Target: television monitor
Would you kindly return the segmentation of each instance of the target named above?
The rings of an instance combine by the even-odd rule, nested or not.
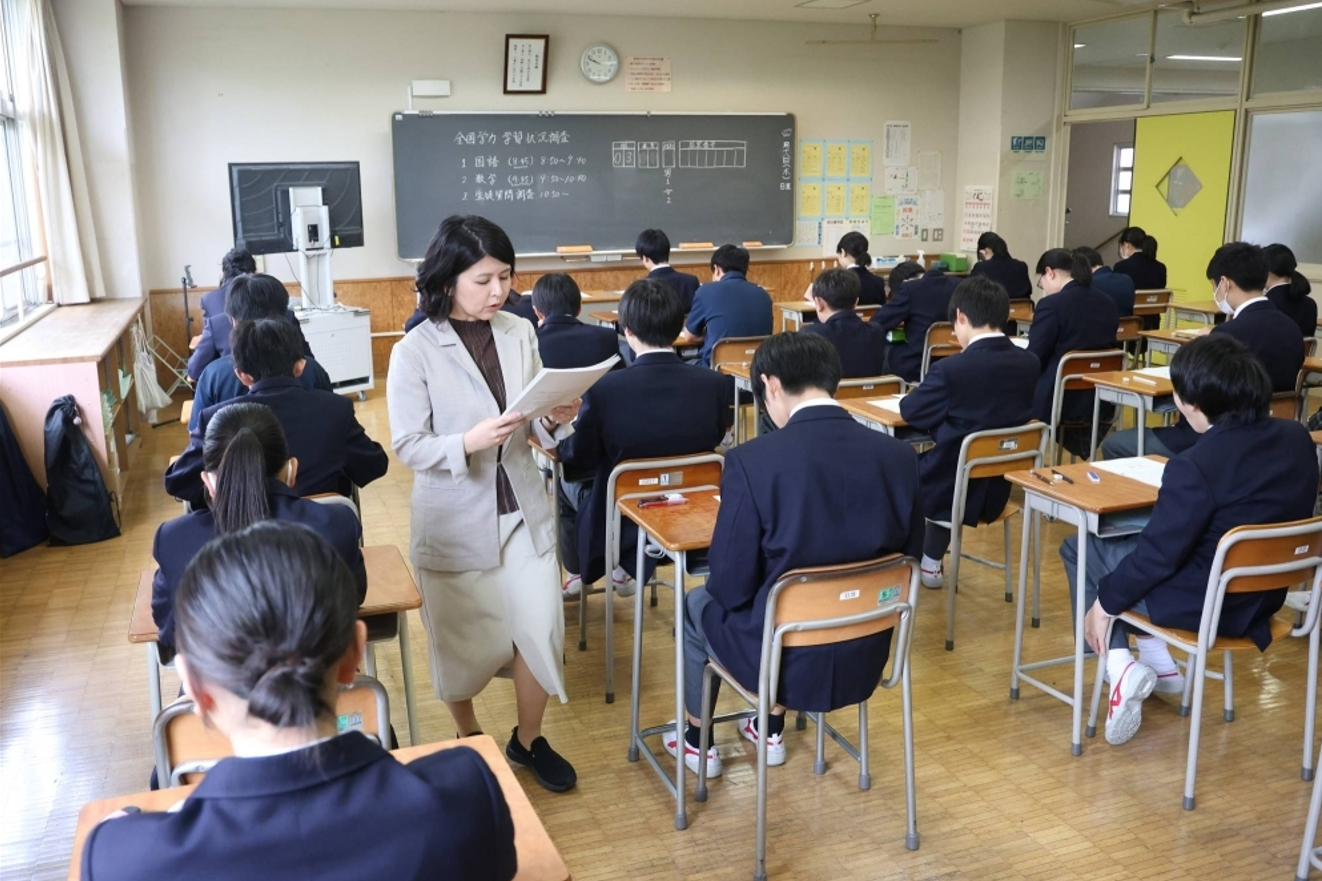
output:
[[[317,163],[230,163],[229,169],[234,245],[255,254],[287,253],[294,251],[289,193],[291,187],[318,186],[322,188],[323,202],[329,209],[330,239],[333,248],[360,247],[364,244],[359,162]]]

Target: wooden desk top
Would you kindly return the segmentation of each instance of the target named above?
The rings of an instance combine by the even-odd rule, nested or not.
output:
[[[1322,446],[1322,431],[1318,431],[1316,432],[1311,432],[1310,436],[1315,444],[1315,445]]]
[[[881,424],[893,429],[906,427],[909,425],[900,414],[871,404],[869,399],[845,399],[839,401],[840,405],[852,415],[861,417],[869,421]],[[894,396],[883,395],[875,399],[878,400]]]
[[[1144,330],[1139,331],[1140,336],[1167,343],[1181,345],[1198,338],[1201,334],[1193,333],[1187,330],[1164,329]]]
[[[9,367],[74,363],[100,361],[115,344],[141,312],[146,301],[140,298],[102,300],[88,304],[58,307],[26,328],[0,346],[0,365]]]
[[[553,461],[558,462],[558,452],[556,447],[548,448],[544,447],[535,433],[530,433],[527,439],[528,446]]]
[[[1074,484],[1054,480],[1050,485],[1032,476],[1029,470],[1011,472],[1004,475],[1005,479],[1020,486],[1025,490],[1092,513],[1103,514],[1154,506],[1157,498],[1158,488],[1134,479],[1097,469],[1088,463],[1059,466],[1055,470],[1074,479]],[[1099,483],[1093,483],[1086,478],[1088,470],[1094,470],[1101,478]],[[1044,467],[1035,470],[1049,479],[1052,469]],[[1144,457],[1164,464],[1165,457],[1152,455]]]
[[[1223,314],[1213,299],[1208,301],[1186,302],[1177,303],[1172,301],[1169,305],[1170,309],[1186,312],[1194,312],[1212,316],[1217,316]]]
[[[194,399],[188,399],[183,402],[181,406],[180,423],[186,425],[190,422],[194,404]]]
[[[584,291],[580,294],[583,300],[594,304],[604,302],[618,301],[623,293],[622,289],[615,291]]]
[[[1303,372],[1322,372],[1322,356],[1313,356],[1315,357],[1306,358],[1302,366]]]
[[[746,363],[732,363],[721,364],[718,369],[718,372],[741,379],[747,380],[751,379],[751,365]]]
[[[422,607],[421,596],[399,548],[393,545],[368,546],[362,549],[368,582],[367,595],[357,614],[361,618],[413,610]],[[152,584],[155,570],[148,570],[141,573],[127,639],[132,643],[157,642],[158,630],[151,611]]]
[[[619,316],[617,311],[603,310],[592,314],[591,318],[599,323],[603,322],[618,323]]]
[[[1026,302],[1021,300],[1019,301],[1011,301],[1009,313],[1009,320],[1014,321],[1031,322],[1033,319],[1034,311],[1031,301]]]
[[[710,546],[719,509],[718,490],[696,491],[686,490],[682,493],[689,501],[682,505],[638,508],[639,499],[626,499],[618,502],[617,506],[623,515],[633,521],[657,543],[669,551],[674,552],[702,549]]]
[[[1082,379],[1095,385],[1112,388],[1148,397],[1165,397],[1173,394],[1173,386],[1170,380],[1161,377],[1147,375],[1137,371],[1112,371],[1085,375]]]
[[[549,836],[495,740],[486,734],[396,750],[391,753],[400,762],[406,764],[425,755],[460,746],[470,747],[481,755],[497,779],[510,809],[514,827],[518,864],[517,881],[568,881],[571,875],[562,857]],[[164,811],[193,792],[195,785],[114,797],[90,802],[83,807],[79,814],[68,875],[69,881],[77,881],[80,875],[82,850],[86,837],[94,826],[110,814],[131,804],[145,812]]]

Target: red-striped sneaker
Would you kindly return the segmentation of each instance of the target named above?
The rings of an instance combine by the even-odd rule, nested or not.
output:
[[[683,740],[685,764],[694,774],[698,773],[699,750],[687,743],[679,732],[679,726],[673,722],[674,727],[668,729],[662,736],[664,749],[672,756],[677,756],[677,744]],[[723,769],[722,762],[715,746],[708,747],[706,759],[707,778],[721,777]]]
[[[582,588],[582,580],[580,575],[570,574],[562,584],[562,599],[567,600],[576,599],[581,596]]]
[[[1111,690],[1109,710],[1105,726],[1105,736],[1108,743],[1118,745],[1126,743],[1135,735],[1141,724],[1142,703],[1152,692],[1157,680],[1156,672],[1146,665],[1130,661]]]
[[[1183,694],[1185,687],[1185,677],[1178,667],[1168,672],[1156,674],[1156,682],[1153,693],[1166,694]]]
[[[782,733],[767,736],[767,766],[779,766],[784,764],[786,760],[786,750]],[[739,734],[756,746],[759,735],[755,719],[749,716],[739,728]]]

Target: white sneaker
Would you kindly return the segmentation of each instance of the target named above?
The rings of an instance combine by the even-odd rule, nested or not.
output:
[[[1185,687],[1185,677],[1178,667],[1171,671],[1157,674],[1153,693],[1170,694],[1183,694]]]
[[[582,591],[582,579],[580,575],[570,575],[562,584],[562,600],[568,600],[580,598]]]
[[[619,580],[612,573],[612,583],[614,591],[619,597],[624,598],[632,597],[636,593],[637,585],[634,578],[626,574],[623,580]]]
[[[726,432],[719,446],[727,448],[734,446],[734,434],[732,430]]]
[[[1153,691],[1157,678],[1155,671],[1146,665],[1136,662],[1129,662],[1111,691],[1108,714],[1105,726],[1105,738],[1109,744],[1118,745],[1126,743],[1135,735],[1141,724],[1142,703]]]
[[[671,756],[677,756],[677,743],[683,742],[685,753],[684,758],[687,768],[695,774],[699,773],[699,750],[689,745],[679,732],[679,726],[675,725],[663,734],[663,746]],[[723,770],[722,762],[715,746],[711,745],[707,750],[706,763],[706,773],[708,778],[721,777]]]
[[[920,577],[923,587],[930,589],[941,589],[944,585],[944,580],[943,569],[930,570],[926,568],[920,568]]]
[[[782,733],[767,736],[767,766],[779,766],[784,764],[786,760],[786,750]],[[755,719],[750,716],[738,729],[742,737],[756,745],[759,737]]]

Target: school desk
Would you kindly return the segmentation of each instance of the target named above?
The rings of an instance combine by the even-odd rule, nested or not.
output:
[[[190,423],[194,404],[194,399],[187,399],[182,403],[179,421],[186,426]]]
[[[1189,329],[1178,329],[1160,328],[1162,329],[1140,331],[1140,336],[1146,340],[1145,366],[1152,366],[1152,355],[1157,354],[1172,356],[1181,346],[1202,335],[1197,330]]]
[[[487,764],[499,783],[513,820],[518,869],[514,881],[569,881],[572,877],[561,855],[550,838],[496,741],[489,734],[394,750],[391,754],[403,765],[436,752],[462,746],[474,749]],[[191,794],[198,786],[191,785],[107,798],[87,803],[79,813],[68,874],[69,881],[79,881],[82,850],[87,836],[94,827],[112,813],[126,806],[134,806],[145,812],[164,811]]]
[[[780,312],[781,318],[782,331],[799,331],[805,322],[816,322],[816,308],[813,302],[805,300],[778,302],[772,305]],[[881,307],[877,305],[869,304],[857,306],[854,310],[865,320],[869,320],[871,315]]]
[[[1090,453],[1089,460],[1095,459],[1098,441],[1100,408],[1103,402],[1132,407],[1137,410],[1136,426],[1140,429],[1137,438],[1137,455],[1144,456],[1144,431],[1149,413],[1174,412],[1173,387],[1169,378],[1169,368],[1145,368],[1132,371],[1113,371],[1086,375],[1082,378],[1095,386]]]
[[[1024,527],[1021,545],[1010,697],[1018,701],[1021,680],[1073,707],[1071,751],[1075,757],[1082,754],[1085,654],[1084,622],[1086,612],[1084,596],[1087,555],[1087,536],[1116,537],[1140,532],[1157,500],[1157,487],[1133,478],[1103,470],[1090,462],[1006,473],[1005,479],[1024,489]],[[1076,525],[1078,540],[1073,655],[1023,664],[1024,613],[1030,517],[1036,550],[1034,573],[1033,627],[1039,624],[1038,598],[1042,549],[1040,518],[1044,516]],[[1028,674],[1032,671],[1073,662],[1073,689],[1069,695]],[[1040,480],[1034,473],[1050,478],[1053,470],[1073,480]],[[1099,483],[1088,480],[1090,470],[1099,476]],[[1145,457],[1164,465],[1164,457]],[[1111,463],[1138,461],[1122,458]]]
[[[398,634],[410,743],[415,743],[417,725],[407,619],[406,612],[422,607],[421,596],[399,549],[392,545],[366,547],[362,549],[368,584],[366,596],[358,611],[359,620],[392,613],[398,616]],[[151,611],[152,585],[155,570],[147,570],[141,574],[128,631],[128,642],[145,645],[152,715],[153,721],[161,710],[160,658],[157,645],[158,631]],[[375,655],[369,643],[366,663],[368,675],[375,676]]]
[[[1322,356],[1306,357],[1301,369],[1303,386],[1307,388],[1322,387]]]
[[[604,310],[591,314],[592,318],[598,326],[615,329],[618,323],[619,317],[618,312]],[[677,350],[696,350],[701,348],[703,341],[701,337],[691,340],[687,340],[681,336],[675,339],[671,346]]]
[[[858,398],[840,400],[839,404],[858,422],[869,428],[901,439],[916,447],[926,445],[934,442],[930,436],[910,427],[899,412],[879,406],[872,402],[887,399],[895,399],[902,396],[883,395],[873,399]]]
[[[734,382],[734,400],[735,422],[733,428],[734,445],[738,445],[746,440],[743,422],[739,414],[741,392],[747,392],[753,406],[753,437],[758,436],[761,417],[761,406],[752,386],[750,366],[748,363],[726,363],[719,366],[719,372],[731,376]]]
[[[1224,320],[1225,316],[1214,300],[1178,303],[1172,300],[1167,307],[1169,317],[1168,326],[1175,327],[1180,320],[1196,321],[1206,326],[1210,326]],[[1139,314],[1137,308],[1135,314]]]
[[[1142,317],[1166,315],[1168,306],[1173,299],[1174,291],[1167,289],[1149,289],[1145,290],[1136,290],[1133,314]]]

